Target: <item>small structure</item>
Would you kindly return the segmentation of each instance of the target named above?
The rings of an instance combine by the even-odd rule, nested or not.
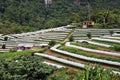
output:
[[[83,28],[92,28],[94,25],[95,24],[94,21],[84,21],[83,24]]]
[[[46,8],[50,7],[51,3],[52,5],[52,0],[44,0],[45,2],[45,6]]]
[[[29,44],[25,43],[27,44],[18,44],[18,51],[27,50],[31,49],[31,47],[32,49],[34,45],[33,44]]]

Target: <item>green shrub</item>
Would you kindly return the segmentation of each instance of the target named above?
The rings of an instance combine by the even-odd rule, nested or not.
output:
[[[112,36],[112,35],[114,32],[115,31],[111,30],[109,32],[111,36]]]
[[[27,55],[25,56],[18,57],[12,60],[8,61],[7,61],[3,58],[0,59],[0,65],[3,65],[1,66],[0,67],[0,80],[46,80],[46,78],[56,70],[58,69],[55,67],[50,66],[41,62],[43,62],[43,59],[39,56],[35,56]]]
[[[4,43],[2,46],[2,49],[6,49],[6,45]]]
[[[90,32],[89,33],[88,31],[87,36],[90,40],[91,38],[92,37]]]
[[[49,42],[50,47],[51,46],[53,46],[57,43],[56,42],[52,40],[52,41]]]
[[[19,49],[16,47],[14,47],[10,49],[10,52],[15,52]]]
[[[4,36],[4,41],[7,41],[8,39],[7,35],[5,38]]]
[[[120,51],[120,45],[116,45],[114,44],[112,48],[111,46],[112,49],[116,51]]]
[[[70,42],[74,41],[74,40],[73,36],[70,36],[69,39]]]

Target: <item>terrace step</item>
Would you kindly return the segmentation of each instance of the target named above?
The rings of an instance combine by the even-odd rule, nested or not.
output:
[[[81,47],[82,46],[71,45],[70,42],[67,42],[66,45],[67,46],[73,47],[84,51],[93,52],[100,54],[104,54],[114,56],[120,57],[120,53],[111,52],[99,50],[92,49]]]
[[[71,65],[76,67],[83,68],[84,70],[85,66],[84,64],[83,64],[71,61],[70,61],[63,59],[52,56],[41,53],[35,53],[35,55],[41,56],[46,58],[54,60],[65,64]]]
[[[41,56],[45,58],[51,59],[52,60],[57,61],[61,63],[62,63],[76,67],[80,68],[85,69],[85,65],[83,64],[71,61],[65,59],[59,58],[45,54],[41,53],[33,53],[36,55]],[[112,71],[112,73],[116,74],[120,74],[120,72],[116,71]],[[106,70],[105,68],[104,70]],[[93,68],[94,68],[94,67],[93,66]]]
[[[65,51],[64,51],[57,49],[60,45],[61,44],[57,45],[53,46],[55,47],[50,48],[50,50],[57,52],[61,54],[62,54],[74,57],[76,58],[85,60],[90,61],[102,63],[110,65],[119,66],[120,68],[120,62],[109,61],[107,60],[100,59],[89,57],[84,56],[72,53]]]
[[[120,41],[118,40],[113,40],[109,39],[97,38],[91,38],[94,40],[106,41],[110,42],[119,43],[120,43]]]

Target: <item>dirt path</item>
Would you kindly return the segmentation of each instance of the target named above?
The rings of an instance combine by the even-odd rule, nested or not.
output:
[[[70,37],[71,37],[75,30],[71,30],[71,31],[66,37],[63,41],[64,42],[66,42],[69,38]]]

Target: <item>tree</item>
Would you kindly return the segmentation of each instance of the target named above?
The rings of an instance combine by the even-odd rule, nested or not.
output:
[[[70,42],[74,41],[74,40],[73,36],[70,36],[69,39]]]
[[[6,49],[6,45],[4,43],[2,46],[2,49]]]
[[[109,32],[111,36],[113,35],[114,31],[112,30],[109,31]]]
[[[8,37],[6,35],[4,38],[4,41],[7,41],[8,39]]]
[[[92,37],[90,32],[89,33],[88,31],[87,36],[90,40],[91,38]]]

